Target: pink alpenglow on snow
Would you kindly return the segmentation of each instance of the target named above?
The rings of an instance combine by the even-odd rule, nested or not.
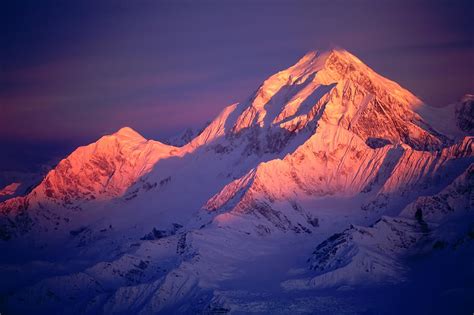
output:
[[[6,186],[2,189],[0,191],[0,196],[5,196],[14,195],[19,187],[21,186],[21,183],[20,183],[14,182],[16,183],[12,183]]]
[[[449,309],[471,311],[472,272],[474,201],[474,150],[473,97],[468,95],[458,102],[443,108],[432,107],[398,84],[378,74],[345,49],[307,52],[296,64],[269,77],[245,101],[224,107],[217,117],[200,129],[192,129],[164,143],[147,139],[131,128],[125,127],[86,146],[80,147],[58,163],[39,183],[24,194],[0,203],[0,250],[12,255],[0,261],[1,292],[0,309],[13,313],[132,314],[190,314],[253,313],[278,314],[290,309],[302,314],[379,313],[440,313]]]

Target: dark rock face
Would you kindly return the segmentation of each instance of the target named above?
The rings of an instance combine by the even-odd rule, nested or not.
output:
[[[387,139],[370,137],[366,140],[366,144],[371,148],[374,149],[383,147],[392,143]]]
[[[185,130],[180,134],[174,137],[164,140],[163,143],[174,146],[179,147],[181,147],[187,144],[192,141],[195,137],[199,136],[204,130],[211,122],[209,120],[205,125],[198,129],[194,128],[188,128]]]
[[[0,218],[0,240],[7,241],[13,237],[27,233],[30,230],[34,223],[27,211],[29,207],[29,202],[27,198],[19,197],[8,200],[0,205],[0,214],[3,214]],[[8,216],[14,211],[16,212],[14,216]]]
[[[318,245],[309,260],[310,264],[310,269],[321,272],[327,272],[341,267],[349,262],[353,254],[348,254],[353,252],[353,244],[351,244],[352,235],[347,230],[342,233],[336,233]],[[346,254],[340,254],[342,253],[348,253]]]
[[[474,132],[474,95],[469,95],[464,97],[456,111],[457,124],[461,130],[470,133]]]
[[[174,223],[172,227],[170,229],[164,230],[159,230],[155,228],[153,228],[151,232],[139,239],[141,240],[155,240],[174,235],[178,232],[177,231],[183,227],[181,224],[175,223]]]

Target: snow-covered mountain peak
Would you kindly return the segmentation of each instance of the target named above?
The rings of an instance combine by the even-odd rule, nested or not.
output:
[[[292,66],[269,77],[260,86],[246,101],[229,106],[195,138],[189,144],[183,152],[196,148],[220,138],[239,136],[244,132],[249,137],[253,139],[254,145],[264,151],[278,151],[289,142],[293,136],[303,130],[307,131],[306,138],[312,134],[321,120],[351,131],[367,142],[368,146],[377,147],[392,143],[406,144],[415,149],[439,148],[449,143],[441,130],[435,130],[418,110],[424,104],[416,96],[396,83],[378,74],[351,53],[340,48],[327,51],[310,51]],[[276,150],[273,142],[278,142]]]
[[[129,138],[137,140],[146,140],[143,136],[133,129],[130,127],[126,126],[119,129],[116,133],[112,134],[117,137],[124,138]]]
[[[392,143],[404,143],[416,149],[437,148],[446,145],[446,138],[431,127],[415,110],[422,105],[422,101],[407,90],[378,74],[349,52],[340,48],[324,52],[312,51],[303,56],[296,64],[269,77],[246,102],[226,108],[207,131],[220,130],[216,133],[204,132],[207,143],[219,135],[240,134],[246,130],[256,130],[260,129],[271,130],[271,139],[277,131],[279,137],[287,138],[303,129],[313,132],[321,119],[331,125],[335,125],[351,131],[369,143],[378,145]]]
[[[251,290],[268,300],[272,308],[262,308],[260,312],[272,314],[288,308],[272,303],[286,294],[293,301],[307,294],[290,290],[306,289],[310,301],[320,293],[311,290],[327,287],[360,289],[360,285],[400,281],[410,269],[405,258],[426,245],[439,249],[449,243],[459,247],[471,244],[472,258],[473,212],[474,137],[447,139],[420,109],[420,100],[397,84],[379,75],[347,51],[338,49],[325,52],[309,52],[294,65],[269,77],[248,100],[227,106],[204,130],[187,131],[168,142],[174,146],[147,139],[127,126],[86,146],[79,147],[50,171],[41,183],[24,196],[11,198],[0,204],[0,252],[8,253],[0,263],[0,310],[5,300],[13,313],[157,314],[180,313],[250,313],[236,302],[220,303],[236,292],[248,303]],[[451,106],[451,116],[434,115],[457,128],[472,129],[472,96],[466,96],[461,103]],[[462,229],[449,227],[463,221]],[[341,313],[339,308],[325,313]],[[10,194],[15,187],[9,187],[5,193]],[[306,313],[320,313],[314,308]]]
[[[325,51],[314,50],[307,53],[300,59],[299,59],[297,63],[282,72],[289,72],[290,75],[295,76],[300,75],[305,73],[309,73],[318,71],[333,65],[336,61],[348,63],[352,63],[354,67],[355,66],[360,65],[366,67],[362,61],[346,50],[337,48]]]
[[[157,141],[146,139],[129,127],[124,127],[114,134],[103,136],[95,142],[78,148],[67,157],[59,162],[57,166],[47,174],[41,183],[33,189],[31,193],[24,197],[2,205],[4,212],[15,211],[15,205],[19,202],[26,202],[32,205],[49,203],[68,208],[80,208],[83,204],[94,201],[103,201],[120,197],[143,176],[150,172],[158,160],[169,157],[174,154],[177,148]]]
[[[411,108],[415,108],[421,105],[423,102],[409,91],[403,88],[395,82],[384,77],[376,72],[354,55],[347,51],[342,49],[337,49],[330,52],[326,59],[324,69],[329,73],[325,73],[325,75],[329,76],[329,80],[333,80],[337,81],[346,80],[350,81],[365,89],[374,95],[387,93],[397,101]],[[322,73],[320,77],[324,77]]]

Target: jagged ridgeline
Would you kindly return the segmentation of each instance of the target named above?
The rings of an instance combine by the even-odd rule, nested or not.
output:
[[[459,102],[440,108],[430,107],[404,88],[376,73],[356,57],[343,49],[324,52],[310,52],[292,66],[269,77],[247,100],[227,107],[213,120],[199,131],[188,131],[166,143],[146,139],[128,126],[91,144],[77,149],[54,168],[26,195],[9,199],[0,204],[0,248],[8,254],[1,259],[0,309],[16,313],[127,314],[248,312],[257,307],[266,314],[292,307],[307,312],[336,312],[350,301],[342,298],[335,305],[313,302],[321,290],[363,288],[369,286],[397,285],[409,278],[413,257],[436,255],[448,260],[453,250],[464,258],[472,254],[473,165],[473,97],[468,95]]]

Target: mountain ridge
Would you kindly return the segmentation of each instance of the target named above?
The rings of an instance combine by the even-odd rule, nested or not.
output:
[[[73,152],[56,166],[30,194],[0,203],[0,249],[12,252],[20,266],[1,261],[0,275],[7,279],[0,293],[12,292],[4,303],[13,310],[29,310],[21,301],[43,301],[39,309],[58,310],[65,306],[61,301],[71,301],[65,309],[73,313],[110,313],[114,311],[148,314],[172,311],[201,312],[210,308],[228,307],[248,273],[267,286],[269,296],[281,294],[279,290],[312,289],[316,277],[319,287],[338,287],[344,282],[356,287],[361,282],[344,271],[344,266],[330,262],[330,269],[320,261],[333,248],[345,262],[377,263],[381,268],[366,276],[361,268],[363,279],[376,283],[386,274],[392,280],[409,269],[398,256],[389,254],[397,244],[408,242],[416,248],[424,227],[408,209],[419,203],[426,207],[435,202],[438,194],[449,194],[451,184],[473,193],[470,185],[454,185],[455,180],[463,180],[474,162],[474,140],[469,130],[455,137],[440,133],[422,113],[425,106],[417,97],[394,82],[380,76],[346,50],[332,50],[328,52],[309,52],[294,65],[271,76],[245,101],[228,106],[198,134],[180,147],[146,139],[130,127],[125,127]],[[364,256],[357,256],[329,240],[313,258],[314,244],[321,244],[335,233],[342,233],[344,242],[354,249],[365,246],[366,233],[373,233]],[[395,227],[380,253],[369,248],[386,236],[390,226]],[[269,259],[282,262],[275,268],[275,277],[264,278]],[[434,208],[432,216],[446,212],[443,203]],[[26,275],[19,281],[12,280],[12,271]],[[269,313],[272,304],[258,300]],[[244,288],[257,296],[260,288]],[[435,201],[423,200],[419,196],[433,196]],[[353,237],[360,237],[364,241],[351,243]],[[33,267],[36,261],[43,262],[42,267]],[[308,277],[298,280],[295,272]],[[240,302],[231,306],[238,312]],[[312,264],[302,263],[312,256]],[[469,118],[468,109],[460,116]],[[59,266],[48,263],[57,259]]]

